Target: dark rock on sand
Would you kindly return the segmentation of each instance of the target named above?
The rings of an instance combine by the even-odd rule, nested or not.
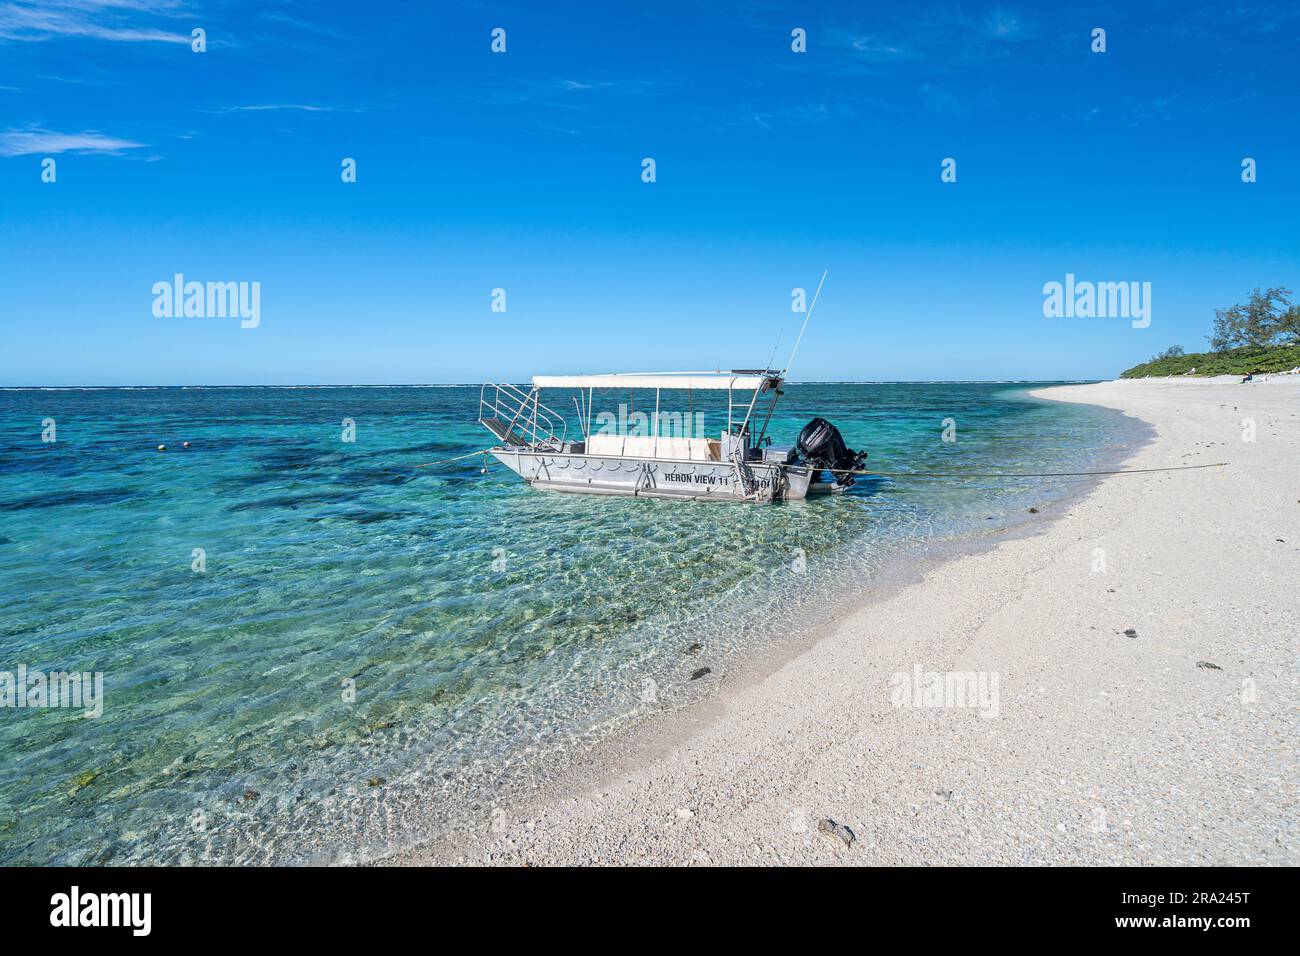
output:
[[[857,838],[851,829],[844,825],[839,823],[828,817],[819,821],[817,829],[820,834],[833,844],[846,849],[850,848]]]

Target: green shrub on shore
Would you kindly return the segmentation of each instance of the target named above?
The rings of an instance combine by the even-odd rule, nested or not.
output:
[[[1245,303],[1217,310],[1212,334],[1208,337],[1213,352],[1186,354],[1181,346],[1174,345],[1143,363],[1121,373],[1122,378],[1160,377],[1186,375],[1194,369],[1197,376],[1264,374],[1286,371],[1300,367],[1300,305],[1291,303],[1291,290],[1281,287],[1254,289]]]
[[[1164,354],[1121,373],[1121,378],[1134,378],[1185,375],[1194,368],[1196,377],[1220,375],[1245,375],[1249,373],[1272,373],[1290,370],[1300,365],[1300,345],[1286,346],[1247,346],[1213,353]]]

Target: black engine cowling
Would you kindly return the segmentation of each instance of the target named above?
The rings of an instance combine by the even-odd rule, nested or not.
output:
[[[806,465],[815,469],[834,469],[840,473],[833,472],[836,483],[846,487],[854,483],[856,476],[842,472],[860,470],[867,457],[867,452],[855,452],[847,447],[838,429],[823,418],[818,417],[811,420],[800,432],[796,445],[798,453]]]

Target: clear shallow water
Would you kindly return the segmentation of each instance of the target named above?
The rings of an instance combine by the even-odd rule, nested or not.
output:
[[[782,630],[818,624],[882,568],[927,545],[983,534],[1080,487],[1076,481],[870,479],[843,497],[769,506],[631,500],[533,492],[500,465],[483,477],[479,459],[428,470],[414,466],[487,446],[491,438],[476,422],[478,388],[0,390],[0,669],[103,671],[105,710],[98,720],[67,710],[0,710],[0,863],[56,863],[337,861],[370,858],[442,825],[489,825],[494,795],[532,782],[547,763],[599,740],[640,713],[698,697],[736,659]],[[1069,471],[1104,463],[1137,438],[1132,423],[1101,409],[1030,400],[1023,386],[979,384],[791,385],[770,430],[780,445],[815,414],[829,419],[883,471]],[[41,420],[57,419],[57,443],[41,443]],[[957,422],[957,443],[939,441],[947,417]],[[343,418],[356,420],[356,441],[341,441]],[[205,549],[206,571],[192,571],[194,548]],[[714,668],[708,680],[689,680],[702,665]]]

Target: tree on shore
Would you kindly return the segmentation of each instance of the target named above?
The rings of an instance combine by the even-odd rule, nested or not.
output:
[[[1212,349],[1217,352],[1244,346],[1265,347],[1300,343],[1300,307],[1290,302],[1291,291],[1284,288],[1270,288],[1262,292],[1257,287],[1251,294],[1246,304],[1217,310],[1212,335],[1208,337]]]

